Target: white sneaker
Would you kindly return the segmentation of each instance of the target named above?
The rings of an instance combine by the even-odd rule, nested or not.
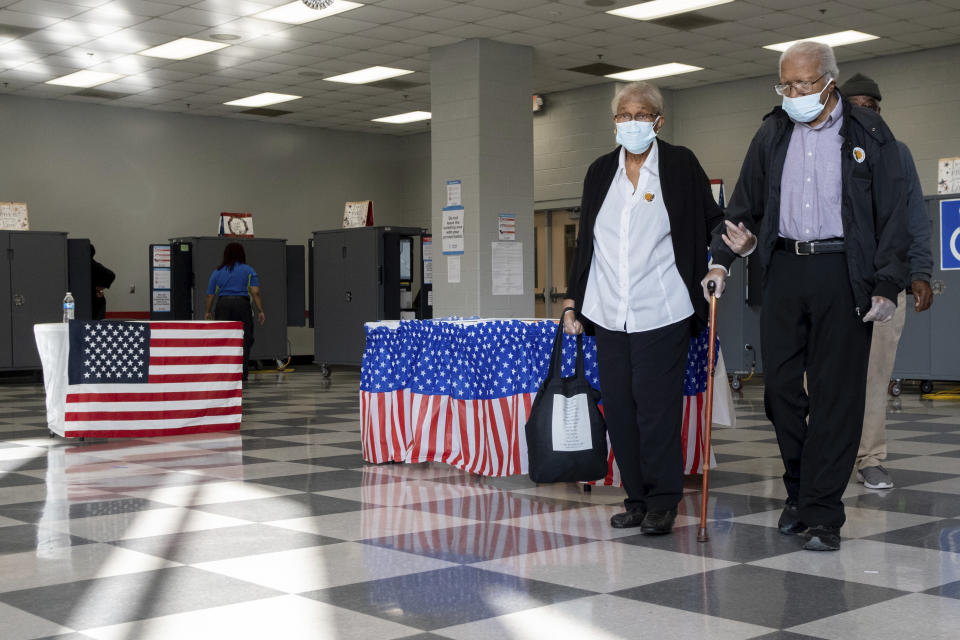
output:
[[[879,465],[864,468],[857,472],[857,481],[863,483],[865,487],[872,489],[886,489],[893,488],[894,484],[891,476],[885,468]]]

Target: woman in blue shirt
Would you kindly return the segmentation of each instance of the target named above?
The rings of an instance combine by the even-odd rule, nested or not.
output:
[[[247,380],[250,349],[254,341],[254,328],[252,310],[250,302],[251,297],[258,310],[258,320],[261,325],[265,323],[265,318],[258,277],[254,269],[246,264],[245,250],[241,244],[234,242],[225,247],[222,262],[212,274],[208,283],[205,319],[242,321],[244,325],[244,346],[243,379]],[[215,311],[212,304],[217,300]]]

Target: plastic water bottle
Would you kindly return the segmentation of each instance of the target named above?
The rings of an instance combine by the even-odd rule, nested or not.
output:
[[[71,292],[67,291],[63,301],[63,322],[67,322],[75,318],[75,302]]]

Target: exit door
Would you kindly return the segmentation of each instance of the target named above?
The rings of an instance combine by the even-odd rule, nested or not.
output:
[[[579,221],[579,214],[569,210],[550,210],[535,212],[535,315],[539,318],[558,318],[562,308],[568,272],[575,252]]]

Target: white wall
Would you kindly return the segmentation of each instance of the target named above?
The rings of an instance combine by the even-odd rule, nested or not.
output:
[[[960,74],[957,70],[960,47],[952,46],[912,53],[844,63],[841,51],[840,83],[859,71],[877,80],[883,95],[882,114],[896,136],[911,147],[925,194],[936,193],[936,163],[939,158],[960,156],[960,126],[956,125],[960,107]],[[774,67],[767,76],[695,88],[664,92],[668,116],[662,138],[693,149],[710,178],[724,178],[728,198],[735,184],[745,151],[763,116],[780,102],[772,89],[777,71]],[[609,122],[609,101],[615,87],[611,84],[547,95],[545,112],[535,118],[536,207],[568,206],[579,201],[582,177],[591,160],[613,147],[613,135]]]
[[[373,199],[377,224],[402,224],[406,210],[405,187],[410,169],[403,152],[413,141],[393,136],[360,134],[278,124],[195,116],[69,102],[0,96],[0,136],[4,151],[0,156],[0,200],[27,201],[32,229],[67,231],[74,237],[89,237],[97,248],[97,258],[117,273],[117,281],[108,293],[108,311],[148,310],[147,245],[175,236],[214,235],[220,211],[253,212],[257,236],[286,238],[292,244],[305,244],[312,231],[339,226],[345,200]],[[309,329],[291,329],[296,353],[312,353],[312,335]]]

